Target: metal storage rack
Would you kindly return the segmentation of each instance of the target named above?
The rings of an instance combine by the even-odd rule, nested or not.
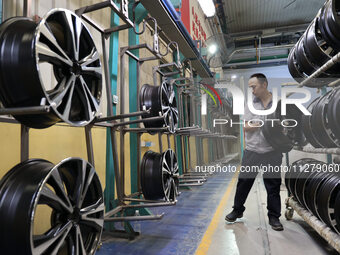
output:
[[[291,220],[293,216],[295,210],[305,221],[309,225],[321,236],[336,250],[340,253],[340,236],[336,233],[325,224],[312,214],[301,206],[295,199],[288,194],[288,197],[285,202],[286,204],[286,209],[285,216],[287,220]],[[299,89],[304,86],[313,79],[317,78],[321,74],[333,66],[340,61],[340,53],[338,53],[328,61],[302,82],[298,84]],[[333,154],[340,155],[340,148],[314,148],[307,146],[302,148],[300,147],[294,147],[295,150],[311,153],[326,154]],[[329,87],[334,88],[339,84],[340,78],[326,85]]]
[[[120,0],[120,8],[111,0],[98,3],[80,8],[74,12],[83,19],[101,34],[101,38],[104,63],[103,62],[105,85],[108,108],[108,117],[98,117],[91,123],[84,127],[88,161],[95,167],[93,148],[92,135],[91,130],[93,126],[109,127],[111,137],[112,155],[114,164],[115,182],[117,188],[118,206],[105,214],[105,222],[125,222],[125,231],[117,231],[117,235],[132,238],[137,235],[128,221],[153,220],[158,220],[162,218],[164,214],[158,215],[130,216],[123,216],[126,209],[144,208],[175,205],[177,201],[166,201],[162,202],[150,200],[140,199],[141,191],[140,183],[141,139],[142,134],[151,131],[158,133],[159,141],[159,149],[162,153],[162,134],[167,135],[168,148],[170,146],[170,139],[171,135],[180,136],[180,146],[185,145],[185,137],[189,138],[192,135],[200,140],[207,139],[212,139],[215,147],[217,144],[217,139],[223,138],[224,139],[237,138],[234,136],[230,136],[211,130],[204,130],[198,126],[190,126],[186,123],[182,122],[175,134],[170,134],[166,128],[142,128],[141,123],[145,121],[163,119],[163,116],[140,119],[142,115],[149,113],[149,110],[145,109],[134,112],[126,113],[124,107],[124,88],[125,84],[124,80],[125,70],[121,67],[120,94],[121,107],[119,115],[114,115],[112,107],[113,104],[108,59],[108,54],[106,50],[106,41],[112,33],[131,28],[135,28],[134,20],[130,20],[128,14],[128,0]],[[171,44],[176,46],[177,50],[177,62],[160,65],[153,69],[155,85],[157,80],[156,73],[160,74],[163,80],[165,79],[178,88],[178,93],[181,112],[185,108],[187,115],[187,105],[182,105],[182,98],[187,97],[186,93],[187,87],[192,86],[193,77],[187,78],[182,77],[175,79],[171,79],[172,76],[181,74],[182,68],[179,62],[179,49],[175,42],[171,42],[167,47],[167,52],[163,54],[160,53],[158,47],[158,37],[156,33],[154,37],[154,42],[152,47],[147,44],[142,44],[120,48],[120,56],[121,66],[124,66],[126,56],[135,60],[137,64],[137,110],[139,106],[140,69],[144,62],[160,59],[166,54],[168,54]],[[137,133],[138,140],[137,149],[137,166],[138,192],[128,195],[124,194],[124,179],[125,175],[124,158],[124,135],[129,132]],[[87,16],[86,13],[93,12],[104,8],[109,8],[120,17],[124,24],[118,26],[106,28],[102,28]],[[0,108],[0,115],[42,114],[51,111],[50,106],[42,104],[34,107]],[[189,166],[183,162],[184,173],[182,177],[183,183],[179,186],[194,186],[201,185],[206,179],[206,175],[192,173],[189,158]],[[26,161],[29,157],[29,128],[21,124],[21,161]],[[142,49],[146,49],[153,55],[152,57],[142,58],[137,57],[132,51]],[[120,157],[118,157],[118,153],[116,133],[120,132]],[[0,118],[0,122],[17,123],[14,118]],[[26,14],[28,10],[29,1],[24,1]],[[138,128],[132,128],[126,127],[131,124],[138,124]],[[190,146],[183,146],[189,152],[185,154],[190,156]],[[126,118],[138,117],[136,120],[125,121]],[[155,30],[157,33],[157,22],[153,19],[155,26]],[[198,112],[196,112],[194,117],[196,122]],[[177,146],[175,141],[175,150],[177,155]],[[177,83],[185,80],[186,83]],[[188,66],[191,70],[190,60]],[[132,204],[126,204],[126,202],[132,202]],[[233,157],[228,157],[229,161]],[[140,3],[136,2],[135,6]],[[183,101],[187,102],[188,98]]]

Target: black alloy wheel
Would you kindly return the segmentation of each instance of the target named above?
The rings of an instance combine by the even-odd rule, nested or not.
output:
[[[307,141],[314,147],[317,148],[321,148],[322,146],[318,141],[315,136],[312,129],[311,124],[312,126],[311,119],[311,115],[302,115],[302,122],[303,132],[305,136]],[[316,103],[320,98],[321,97],[314,99],[310,104],[307,109],[311,114],[313,110],[313,108]]]
[[[308,57],[306,53],[305,46],[306,35],[304,34],[300,39],[297,44],[296,47],[296,60],[298,65],[301,69],[301,71],[309,77],[312,74],[317,70],[319,66],[316,65],[312,63],[312,62]],[[307,84],[305,85],[308,87],[319,87],[323,86],[327,82],[327,78],[330,78],[329,74],[325,73],[322,73],[315,79]]]
[[[334,213],[336,222],[336,226],[335,226],[337,233],[340,233],[340,192],[338,192],[338,193],[335,200],[334,207],[335,207],[334,209]]]
[[[306,208],[308,208],[305,196],[305,193],[307,185],[310,180],[316,173],[315,168],[316,170],[316,165],[321,167],[325,165],[327,165],[323,162],[312,159],[308,159],[306,160],[305,160],[300,172],[297,176],[294,189],[295,189],[295,193],[296,197],[300,204],[304,206]]]
[[[85,126],[93,120],[98,109],[102,91],[102,72],[99,55],[89,31],[82,20],[71,11],[63,9],[53,9],[45,15],[38,25],[31,19],[23,17],[14,17],[3,22],[0,27],[0,71],[1,75],[0,82],[0,99],[5,107],[29,107],[44,104],[51,106],[51,112],[37,115],[18,115],[14,116],[20,123],[33,128],[45,128],[53,125],[57,122],[63,121],[73,126]]]
[[[295,50],[296,52],[296,47],[293,47],[290,51],[287,62],[288,64],[288,68],[291,75],[298,83],[300,83],[309,76],[300,71],[300,68],[297,63],[296,59],[296,55]]]
[[[296,190],[295,185],[296,187],[296,182],[300,174],[308,168],[308,164],[311,162],[313,162],[316,160],[309,158],[303,158],[292,163],[292,164],[289,169],[289,172],[286,173],[285,178],[285,183],[288,190],[294,197],[297,197]]]
[[[332,175],[328,173],[318,172],[310,181],[305,191],[305,196],[307,207],[310,211],[310,212],[321,220],[317,207],[317,199],[320,188],[323,184],[327,180],[332,177]]]
[[[340,14],[340,5],[339,1],[335,0],[331,0],[326,2],[321,11],[320,18],[320,31],[322,35],[322,36],[328,44],[332,46],[335,50],[340,51],[340,36],[338,32],[340,29],[340,19],[338,15],[339,12]]]
[[[340,177],[336,175],[332,175],[332,177],[326,180],[321,186],[316,199],[317,209],[322,221],[330,227],[334,229],[336,231],[338,231],[338,228],[337,223],[335,217],[335,203],[336,197],[338,194],[340,190]]]
[[[32,159],[19,164],[10,170],[2,179],[0,185],[0,219],[1,223],[0,234],[0,243],[3,254],[41,255],[59,254],[78,255],[94,254],[100,241],[104,222],[104,203],[101,185],[94,168],[87,162],[79,158],[67,158],[55,166],[51,162],[40,159]]]
[[[329,126],[332,132],[335,136],[337,140],[340,140],[340,89],[338,88],[332,92],[332,95],[329,100],[327,110],[327,118]]]
[[[295,105],[287,105],[286,116],[281,116],[281,104],[278,102],[278,106],[275,112],[267,116],[268,121],[265,122],[262,128],[262,132],[265,138],[270,145],[276,150],[282,152],[288,152],[293,149],[294,146],[302,146],[306,144],[306,140],[303,133],[301,125],[301,121],[302,113]],[[272,123],[271,119],[279,119],[281,123],[283,121],[286,127],[283,127],[280,123],[276,122]],[[297,122],[297,126],[293,127],[294,123],[288,119],[292,119]]]
[[[330,91],[318,99],[315,104],[313,108],[311,118],[310,120],[312,132],[319,144],[326,148],[332,148],[340,146],[340,140],[337,139],[335,135],[330,128],[328,114],[327,109],[328,111],[328,106],[329,100],[334,92],[335,91]]]
[[[304,45],[305,53],[307,57],[314,66],[320,67],[332,58],[337,53],[323,38],[321,34],[319,26],[320,18],[316,17],[313,21],[310,26],[306,32],[305,37],[305,41]],[[325,72],[332,76],[327,78],[326,82],[330,82],[332,78],[339,76],[339,71],[340,65],[336,64]]]
[[[163,82],[161,86],[154,86],[147,84],[143,85],[140,92],[140,110],[143,110],[144,105],[148,111],[150,108],[150,114],[143,114],[142,118],[156,117],[161,115],[164,116],[164,119],[151,121],[145,121],[144,124],[145,128],[156,128],[167,127],[170,133],[175,133],[177,126],[179,117],[178,114],[177,103],[173,86],[165,82]]]
[[[146,152],[143,157],[141,165],[141,185],[143,194],[145,199],[156,200],[164,199],[167,201],[176,201],[176,197],[178,196],[179,176],[178,168],[177,159],[174,152],[170,149],[161,154],[151,151]]]

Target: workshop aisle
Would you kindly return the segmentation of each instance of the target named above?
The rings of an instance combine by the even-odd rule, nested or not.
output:
[[[155,213],[159,214],[165,212],[164,219],[157,221],[140,222],[142,235],[131,241],[124,239],[111,237],[109,233],[105,233],[103,237],[103,246],[96,254],[103,255],[119,254],[130,255],[145,254],[150,255],[154,254],[165,255],[248,255],[254,254],[259,255],[294,255],[307,254],[311,255],[338,254],[324,241],[295,213],[292,221],[287,221],[284,216],[284,201],[287,196],[286,186],[281,185],[282,211],[281,221],[285,230],[279,232],[272,230],[268,222],[266,204],[266,192],[261,178],[257,178],[246,203],[246,211],[243,218],[232,224],[225,222],[224,217],[231,210],[237,181],[231,173],[220,173],[211,176],[203,186],[191,188],[190,190],[182,190],[176,206],[150,209]]]
[[[223,217],[232,210],[233,200],[236,188],[236,183],[232,188],[232,193],[227,202],[227,206],[222,209],[223,213],[220,214],[216,225],[218,226],[210,236],[205,235],[196,253],[198,255],[248,255],[252,254],[261,255],[299,255],[306,254],[310,255],[335,254],[339,254],[322,239],[318,235],[309,225],[304,222],[300,216],[295,213],[292,221],[287,221],[284,216],[285,208],[285,200],[287,196],[287,191],[283,183],[281,186],[282,214],[280,220],[284,227],[284,231],[274,231],[268,223],[266,204],[267,198],[266,192],[262,178],[257,178],[245,204],[246,210],[243,218],[239,219],[234,223],[227,223]],[[213,240],[208,248],[204,243],[205,239]]]
[[[209,179],[204,185],[196,187],[191,187],[190,190],[181,189],[181,194],[178,198],[177,206],[153,208],[149,209],[157,214],[164,212],[165,214],[163,219],[159,221],[150,221],[140,222],[141,230],[141,235],[131,242],[125,239],[110,237],[110,234],[105,233],[103,237],[103,247],[95,254],[102,255],[122,254],[126,255],[149,254],[147,255],[158,254],[165,255],[169,254],[183,255],[194,254],[202,239],[211,221],[232,178],[233,174],[227,173],[217,173],[207,178]]]

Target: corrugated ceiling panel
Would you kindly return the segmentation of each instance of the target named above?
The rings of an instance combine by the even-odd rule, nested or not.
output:
[[[229,33],[233,33],[272,28],[309,23],[315,16],[324,3],[324,0],[224,0],[224,6],[227,19],[227,28]]]

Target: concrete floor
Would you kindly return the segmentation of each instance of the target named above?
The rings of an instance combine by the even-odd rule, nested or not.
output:
[[[237,222],[231,224],[224,221],[224,216],[232,210],[233,198],[235,191],[235,186],[233,189],[232,196],[230,196],[222,217],[220,217],[218,227],[212,237],[213,243],[208,250],[207,255],[246,255],[250,254],[279,255],[307,254],[311,255],[334,254],[339,254],[331,247],[308,225],[304,222],[300,216],[295,213],[292,221],[287,221],[284,216],[285,208],[284,202],[287,195],[287,191],[284,185],[281,186],[282,214],[280,219],[284,227],[284,231],[274,231],[268,223],[266,204],[266,192],[261,178],[257,178],[251,191],[246,203],[246,210],[243,218],[237,220]]]
[[[295,213],[292,221],[288,221],[282,216],[281,221],[284,226],[284,231],[279,232],[272,230],[268,224],[266,204],[266,193],[261,177],[256,180],[246,203],[246,210],[243,218],[232,224],[225,223],[224,217],[232,208],[236,182],[230,173],[221,173],[210,177],[207,183],[200,187],[196,187],[189,190],[183,190],[176,206],[151,209],[156,213],[166,212],[166,216],[160,222],[144,222],[140,223],[141,231],[141,236],[132,241],[112,237],[108,232],[103,235],[104,244],[97,254],[101,255],[116,254],[149,254],[158,254],[165,255],[169,254],[184,255],[192,254],[225,255],[271,254],[275,255],[306,254],[312,255],[329,254],[339,254],[334,250]],[[283,184],[281,188],[282,206],[282,213],[284,216],[284,202],[287,192]]]

